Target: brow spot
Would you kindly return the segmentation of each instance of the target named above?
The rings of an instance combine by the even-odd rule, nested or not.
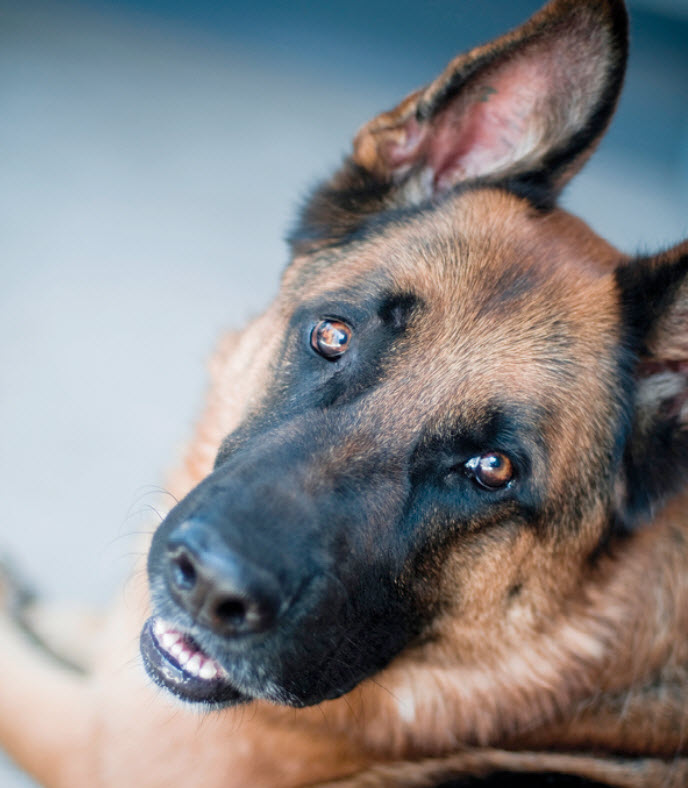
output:
[[[512,602],[519,597],[521,593],[523,588],[523,584],[519,582],[511,586],[507,594],[507,598],[508,602]]]

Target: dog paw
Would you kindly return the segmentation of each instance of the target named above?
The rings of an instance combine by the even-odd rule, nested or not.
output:
[[[35,595],[27,582],[23,580],[11,561],[7,556],[0,554],[0,615],[4,615],[14,619],[20,618],[22,613],[35,599]]]

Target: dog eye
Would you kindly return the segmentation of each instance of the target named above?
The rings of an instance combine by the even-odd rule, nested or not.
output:
[[[312,330],[310,340],[311,347],[319,354],[325,358],[331,360],[337,359],[345,353],[348,348],[353,333],[351,327],[341,321],[325,319],[317,323]]]
[[[478,484],[487,489],[494,490],[505,487],[513,480],[515,473],[511,460],[504,454],[500,452],[491,452],[472,458],[466,462],[464,467],[468,475],[476,480]]]

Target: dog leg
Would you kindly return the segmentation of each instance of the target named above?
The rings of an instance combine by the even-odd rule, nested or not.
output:
[[[4,565],[0,567],[0,742],[17,764],[44,785],[53,788],[91,784],[88,752],[92,751],[89,740],[93,733],[91,695],[87,678],[81,666],[77,669],[44,645],[40,637],[31,631],[27,621],[22,621],[22,613],[33,605],[33,598]]]
[[[22,617],[30,637],[37,639],[41,647],[48,651],[51,656],[77,672],[86,673],[91,669],[96,658],[97,646],[102,625],[102,617],[93,611],[74,608],[67,605],[47,604],[41,601],[36,601],[27,608]]]
[[[103,618],[94,611],[45,601],[36,595],[31,588],[16,572],[6,560],[0,559],[0,611],[4,609],[16,626],[37,648],[65,666],[85,674],[93,664]]]

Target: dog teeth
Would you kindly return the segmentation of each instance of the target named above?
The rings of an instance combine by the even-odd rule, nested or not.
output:
[[[188,661],[185,666],[186,671],[195,676],[198,676],[201,666],[201,658],[199,654],[194,654]]]
[[[225,675],[225,671],[216,661],[200,652],[192,649],[185,639],[185,635],[159,617],[153,624],[153,632],[160,646],[169,654],[174,657],[179,664],[189,674],[207,681],[215,679],[219,676]]]
[[[169,651],[180,639],[180,634],[168,632],[162,635],[161,642],[164,648]]]
[[[213,679],[218,675],[218,671],[216,667],[211,660],[207,660],[202,666],[198,674],[200,678],[207,680]]]

